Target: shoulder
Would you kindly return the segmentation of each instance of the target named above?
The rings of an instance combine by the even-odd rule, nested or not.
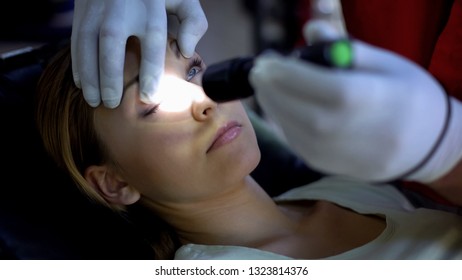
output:
[[[326,177],[315,182],[289,191],[275,198],[276,201],[298,200],[302,199],[319,200],[324,200],[332,202],[342,206],[351,208],[358,212],[367,213],[373,212],[379,209],[390,209],[406,211],[411,211],[415,209],[411,202],[393,185],[383,184],[371,184],[344,177]]]

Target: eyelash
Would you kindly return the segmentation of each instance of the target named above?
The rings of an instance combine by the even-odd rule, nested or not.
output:
[[[190,61],[189,70],[187,74],[187,78],[186,79],[187,81],[191,81],[197,74],[201,72],[202,68],[202,66],[201,68],[203,62],[201,58],[200,57],[196,57]],[[196,70],[192,77],[189,77],[191,69],[192,71],[193,69]]]
[[[146,117],[152,114],[155,114],[158,110],[160,104],[157,104],[147,110],[143,115],[143,117]]]

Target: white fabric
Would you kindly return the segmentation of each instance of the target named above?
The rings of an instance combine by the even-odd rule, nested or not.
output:
[[[158,85],[159,79],[164,70],[164,63],[167,38],[167,13],[174,15],[179,19],[180,25],[176,36],[180,50],[185,56],[190,57],[194,54],[196,44],[208,28],[208,24],[204,13],[198,0],[75,0],[74,15],[71,40],[72,66],[75,84],[82,89],[86,100],[91,106],[97,107],[102,100],[105,106],[112,108],[117,107],[121,101],[123,86],[123,69],[125,57],[125,47],[128,36],[136,36],[140,39],[142,51],[142,57],[140,69],[141,100],[147,103],[152,103],[153,95]]]
[[[305,199],[310,200],[327,200],[362,214],[373,214],[380,215],[386,218],[386,228],[376,239],[362,246],[325,259],[443,259],[462,259],[462,217],[443,211],[419,208],[415,209],[409,201],[395,187],[388,185],[371,185],[339,177],[328,177],[311,184],[291,190],[274,199],[280,201],[285,201]],[[249,260],[254,259],[258,260],[271,259],[291,259],[289,257],[257,249],[237,246],[227,246],[190,244],[181,247],[176,254],[175,259],[242,259]]]

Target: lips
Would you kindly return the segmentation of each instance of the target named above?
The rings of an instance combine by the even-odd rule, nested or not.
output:
[[[218,130],[214,139],[207,151],[207,153],[224,145],[231,142],[235,139],[240,135],[242,129],[242,125],[236,121],[232,121],[223,126]]]

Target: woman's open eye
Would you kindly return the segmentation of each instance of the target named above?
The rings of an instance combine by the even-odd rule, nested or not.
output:
[[[202,59],[198,57],[194,57],[190,62],[189,68],[186,79],[187,81],[191,81],[196,75],[202,71]]]
[[[192,68],[191,68],[188,73],[187,76],[187,81],[188,81],[192,80],[195,76],[196,75],[200,72],[200,69],[196,66]]]

